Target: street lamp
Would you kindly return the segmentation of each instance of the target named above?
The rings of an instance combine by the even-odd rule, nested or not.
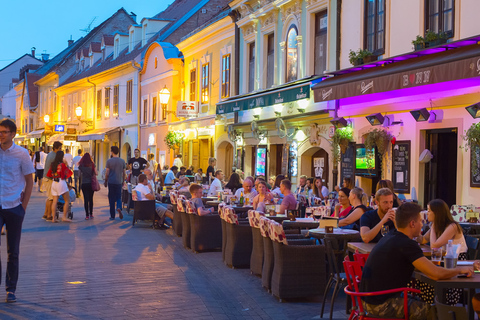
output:
[[[162,90],[161,90],[159,94],[160,98],[160,102],[162,105],[162,118],[165,119],[167,113],[175,113],[172,111],[167,111],[167,106],[170,96],[170,92],[166,86],[166,84]]]
[[[81,106],[78,106],[77,108],[76,106],[75,113],[78,119],[80,119],[80,118],[82,114],[83,110]]]
[[[45,114],[44,119],[43,117],[44,122],[48,124],[50,120],[50,116],[47,114]]]

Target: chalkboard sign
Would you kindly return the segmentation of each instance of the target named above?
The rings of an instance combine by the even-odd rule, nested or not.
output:
[[[345,178],[350,178],[353,184],[356,182],[354,182],[356,158],[355,143],[349,143],[349,145],[346,150],[345,154],[341,154],[340,173],[340,184],[341,186]]]
[[[470,186],[473,187],[480,188],[480,149],[479,147],[475,147],[470,149]]]
[[[393,147],[392,166],[392,180],[394,187],[394,192],[405,193],[410,194],[410,166],[411,156],[410,152],[411,142],[409,141],[397,141]]]

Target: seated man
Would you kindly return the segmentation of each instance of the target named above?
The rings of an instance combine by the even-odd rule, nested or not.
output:
[[[147,177],[148,183],[153,191],[154,191],[156,201],[157,200],[161,202],[159,204],[157,201],[157,206],[163,206],[165,210],[165,214],[167,214],[167,217],[171,218],[167,213],[167,211],[173,212],[173,206],[170,204],[165,203],[161,203],[163,198],[161,194],[155,192],[155,184],[153,180],[153,172],[149,169],[145,169],[144,172]],[[157,210],[162,210],[162,208],[158,208]]]
[[[175,187],[181,195],[182,194],[189,193],[189,184],[190,182],[188,178],[184,176],[183,176],[179,179],[178,186],[176,185]]]
[[[210,188],[208,192],[208,196],[217,196],[218,192],[218,191],[222,191],[223,189],[222,181],[224,177],[224,175],[222,170],[217,170],[215,173],[215,178],[212,182],[210,186]]]
[[[140,174],[138,177],[138,184],[133,191],[137,193],[137,197],[138,201],[155,200],[156,198],[155,193],[148,181],[146,174]],[[159,218],[158,222],[158,226],[163,229],[168,229],[168,226],[164,224],[165,216],[170,217],[168,218],[173,219],[173,212],[167,208],[164,204],[156,203],[155,208],[157,214]]]
[[[165,185],[173,185],[177,179],[176,180],[176,175],[178,171],[178,167],[174,166],[172,166],[170,170],[167,174],[164,181]]]
[[[291,192],[291,184],[290,180],[286,179],[285,179],[281,181],[280,185],[280,189],[282,193],[284,196],[284,198],[280,206],[280,210],[279,213],[282,214],[286,213],[286,211],[291,210],[296,210],[297,208],[297,201],[294,196]]]
[[[372,292],[407,287],[415,268],[432,279],[448,279],[459,274],[466,274],[469,278],[473,273],[473,267],[458,267],[454,269],[448,269],[436,266],[426,258],[418,244],[413,238],[419,236],[423,225],[420,213],[421,209],[416,203],[404,203],[398,209],[394,218],[398,229],[390,232],[381,238],[370,254],[363,270],[360,286],[360,292]],[[373,316],[392,318],[393,317],[400,318],[404,317],[404,299],[400,292],[392,294],[366,297],[361,298],[365,303],[366,311]],[[408,297],[409,319],[436,319],[435,308],[412,297]]]
[[[383,225],[387,225],[390,231],[395,229],[394,221],[395,219],[395,211],[392,210],[393,206],[393,194],[391,190],[387,188],[381,188],[376,192],[375,198],[378,205],[378,209],[370,211],[364,213],[360,220],[360,232],[363,242],[367,243],[372,242],[378,242],[382,237],[381,230]]]
[[[243,184],[242,183],[243,188],[239,188],[235,193],[236,199],[240,199],[241,194],[243,191],[244,198],[253,199],[258,194],[256,190],[253,188],[254,182],[254,178],[249,176],[244,179]]]
[[[182,166],[181,168],[180,166],[180,170],[178,173],[177,171],[176,178],[179,179],[184,176],[186,175],[186,167]]]
[[[197,213],[200,216],[204,216],[209,214],[214,213],[214,208],[205,208],[205,207],[201,198],[202,198],[203,189],[201,185],[196,184],[192,184],[189,188],[190,193],[192,197],[190,200],[194,203],[195,207],[196,207]]]

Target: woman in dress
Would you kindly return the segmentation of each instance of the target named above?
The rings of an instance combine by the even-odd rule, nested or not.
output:
[[[266,210],[266,204],[274,199],[271,193],[267,192],[267,185],[265,181],[262,180],[258,182],[257,190],[258,194],[254,197],[253,202],[253,208],[258,211],[265,212]]]
[[[351,203],[350,205],[349,199],[350,189],[346,188],[342,188],[339,192],[338,198],[339,202],[335,207],[334,216],[340,218],[345,218],[350,212],[352,208]]]
[[[89,153],[85,153],[79,162],[78,167],[81,174],[81,179],[82,183],[81,188],[83,194],[84,200],[84,205],[86,217],[85,220],[93,219],[93,198],[94,192],[92,186],[92,176],[97,174],[95,166],[93,162]]]
[[[358,230],[360,229],[360,218],[367,210],[366,204],[368,199],[367,195],[364,193],[363,189],[358,187],[354,187],[350,192],[348,198],[352,208],[349,214],[344,218],[339,220],[338,226],[340,227]]]
[[[64,160],[64,151],[57,151],[55,158],[50,167],[47,173],[47,177],[51,178],[53,180],[51,188],[51,193],[53,197],[52,206],[52,222],[58,222],[56,219],[56,210],[59,196],[63,196],[65,202],[64,205],[62,222],[72,222],[67,217],[70,199],[69,194],[69,189],[66,180],[71,177],[73,173],[67,166]]]
[[[234,195],[236,191],[236,190],[241,188],[243,187],[241,182],[240,181],[240,176],[236,173],[232,173],[227,184],[225,185],[225,189],[229,189],[231,190]]]

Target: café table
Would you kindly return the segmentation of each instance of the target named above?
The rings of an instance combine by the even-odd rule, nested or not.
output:
[[[359,237],[360,236],[359,232],[355,230],[338,228],[333,228],[333,233],[327,233],[325,229],[326,228],[318,228],[314,229],[310,229],[308,235],[310,236],[318,239],[322,239],[326,237],[326,236],[341,239],[355,239]]]
[[[314,220],[313,218],[296,218],[295,221],[285,220],[283,220],[282,224],[284,229],[313,229],[318,228],[319,224],[319,222]]]
[[[480,223],[461,222],[459,224],[464,230],[465,231],[464,234],[476,234],[480,233],[478,230],[480,230]],[[472,231],[474,232],[469,232]]]
[[[283,214],[279,214],[275,215],[265,214],[265,217],[275,221],[279,223],[283,223],[282,222],[290,219],[289,218],[287,215]]]
[[[419,280],[431,285],[435,288],[435,294],[441,303],[445,303],[445,301],[441,301],[444,296],[443,291],[449,288],[454,288],[467,289],[468,293],[468,315],[470,320],[473,320],[475,313],[472,306],[471,299],[475,293],[475,289],[480,287],[480,273],[474,273],[473,277],[467,278],[460,278],[456,276],[450,279],[442,280],[434,280],[426,275],[419,271],[414,271],[414,275],[415,279]],[[473,264],[473,260],[469,262]],[[464,263],[468,263],[465,260]]]
[[[218,197],[214,197],[208,196],[210,197],[203,197],[201,198],[203,203],[206,204],[206,202],[211,201],[218,201]]]
[[[247,205],[241,206],[233,205],[232,207],[235,212],[239,217],[244,218],[248,216],[248,211],[254,209],[253,206],[245,206]]]
[[[358,252],[364,254],[371,253],[376,244],[376,243],[369,242],[371,243],[357,242],[349,242],[348,245],[348,250],[353,253],[355,253],[358,249]],[[431,255],[431,250],[429,246],[425,245],[419,245],[422,250],[425,256],[427,256],[427,257]]]
[[[209,200],[211,201],[207,201],[204,203],[208,206],[213,207],[217,209],[218,209],[218,207],[221,202],[217,200]]]

